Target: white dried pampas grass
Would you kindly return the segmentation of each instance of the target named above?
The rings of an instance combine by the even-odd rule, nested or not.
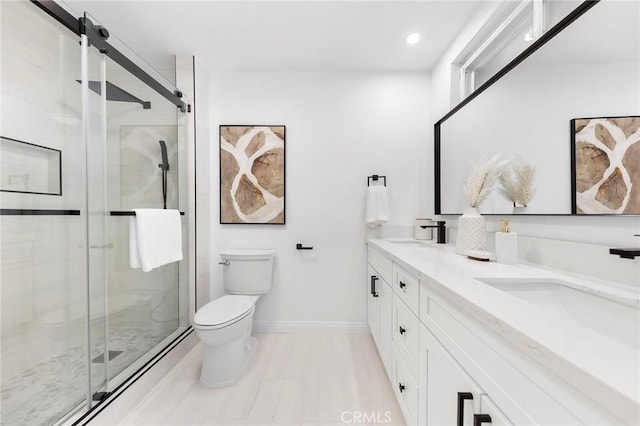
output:
[[[501,184],[500,192],[516,206],[526,207],[530,202],[535,192],[534,182],[535,168],[532,164],[518,157],[509,162],[502,172],[499,179]]]
[[[501,161],[501,155],[498,154],[487,160],[482,160],[474,164],[474,168],[464,184],[463,189],[464,194],[471,207],[478,207],[495,187],[498,179],[506,162]]]

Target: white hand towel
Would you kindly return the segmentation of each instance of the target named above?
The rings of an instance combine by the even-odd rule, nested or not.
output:
[[[142,268],[143,272],[148,272],[157,267],[183,259],[180,211],[176,210],[162,209],[134,209],[135,215],[130,218],[130,266],[135,269]]]
[[[384,186],[369,186],[367,190],[365,220],[365,222],[369,227],[374,228],[380,226],[388,221],[388,201],[387,188]]]

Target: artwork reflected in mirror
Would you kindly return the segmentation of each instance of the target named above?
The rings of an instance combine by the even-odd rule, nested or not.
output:
[[[538,40],[515,61],[499,72],[499,77],[480,88],[436,123],[436,158],[439,175],[436,179],[436,214],[462,214],[467,203],[462,190],[472,164],[499,153],[506,159],[521,158],[535,170],[533,186],[535,190],[525,208],[511,196],[505,196],[502,190],[493,191],[479,208],[480,214],[533,214],[552,215],[589,214],[639,214],[637,170],[632,170],[640,162],[637,157],[638,144],[628,147],[627,159],[615,158],[622,165],[603,170],[606,163],[593,148],[581,145],[578,153],[569,148],[575,131],[569,126],[573,119],[585,117],[640,117],[640,2],[601,1],[582,5],[577,13],[550,31],[554,35],[546,40]],[[631,135],[630,124],[617,122],[618,133]],[[583,162],[578,183],[572,165]],[[606,143],[620,143],[620,136],[611,136]],[[616,148],[615,155],[619,154],[627,140]],[[593,157],[594,165],[584,161]]]
[[[628,117],[590,118],[575,119],[571,121],[572,137],[571,145],[573,154],[573,183],[574,191],[573,214],[640,214],[640,116]]]

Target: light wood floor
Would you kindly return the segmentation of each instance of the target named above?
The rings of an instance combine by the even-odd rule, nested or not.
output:
[[[404,425],[404,419],[396,400],[371,336],[358,334],[258,334],[259,344],[256,355],[238,383],[231,387],[220,389],[207,389],[198,384],[202,353],[202,343],[198,344],[164,380],[123,419],[121,425],[342,425],[346,424],[359,425],[364,423],[353,421],[355,412],[365,413],[375,424]]]

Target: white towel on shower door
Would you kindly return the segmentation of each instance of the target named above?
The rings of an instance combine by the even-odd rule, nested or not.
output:
[[[180,211],[168,209],[134,209],[135,215],[130,218],[130,266],[135,269],[142,268],[143,272],[148,272],[157,267],[183,259],[182,246],[181,224]]]
[[[370,186],[367,188],[365,222],[369,227],[374,228],[380,226],[388,221],[388,201],[387,188],[384,186]]]

